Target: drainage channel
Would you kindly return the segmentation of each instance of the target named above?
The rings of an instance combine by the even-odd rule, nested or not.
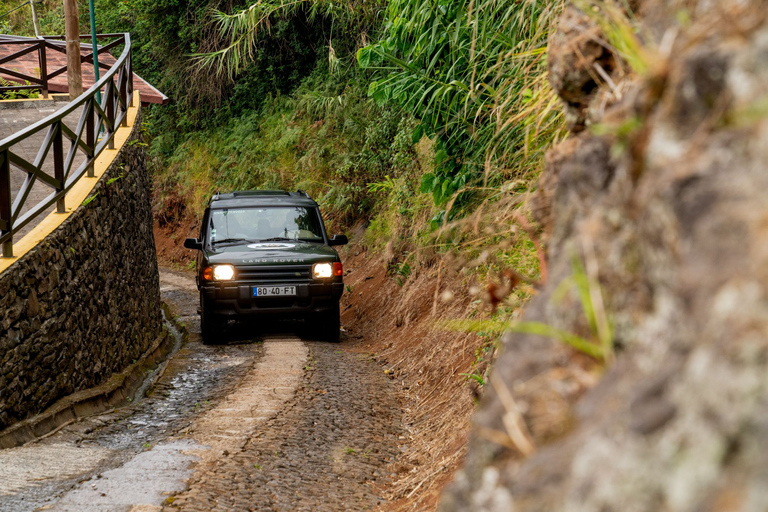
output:
[[[140,400],[144,398],[149,390],[166,370],[168,359],[156,368],[148,373],[142,383],[133,395],[133,400]],[[174,340],[174,345],[171,349],[168,356],[170,358],[181,349],[184,339],[182,332],[178,329],[176,325],[168,319],[165,310],[161,310],[163,321],[166,328]]]

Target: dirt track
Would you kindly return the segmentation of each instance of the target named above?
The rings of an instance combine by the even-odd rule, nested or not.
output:
[[[341,344],[327,344],[299,338],[285,323],[262,333],[255,325],[230,330],[226,346],[203,346],[200,340],[194,283],[188,274],[163,271],[160,279],[163,296],[190,333],[189,343],[170,359],[146,398],[120,410],[71,425],[51,437],[16,449],[0,451],[0,510],[158,510],[162,508],[192,510],[369,510],[382,503],[381,486],[387,484],[387,465],[396,458],[401,415],[391,382],[384,376],[379,366],[354,348],[354,341],[343,338]]]

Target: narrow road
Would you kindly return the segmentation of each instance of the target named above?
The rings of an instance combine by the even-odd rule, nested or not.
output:
[[[201,343],[195,284],[190,274],[165,270],[161,272],[161,293],[179,322],[190,332],[189,342],[171,357],[144,396],[129,406],[67,426],[55,434],[22,447],[0,451],[0,511],[49,510],[73,511],[228,510],[371,510],[383,503],[382,491],[387,481],[387,465],[396,458],[401,415],[391,384],[368,357],[355,351],[351,341],[331,345],[299,337],[288,323],[270,326],[267,330],[257,325],[232,326],[225,345],[207,346]]]

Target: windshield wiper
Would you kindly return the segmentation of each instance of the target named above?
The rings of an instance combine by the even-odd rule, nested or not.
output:
[[[263,242],[280,241],[291,241],[293,240],[285,237],[273,237],[271,238],[262,239],[259,241]]]
[[[253,241],[247,239],[241,238],[226,238],[224,239],[211,241],[211,244],[232,243],[239,242],[251,242]]]

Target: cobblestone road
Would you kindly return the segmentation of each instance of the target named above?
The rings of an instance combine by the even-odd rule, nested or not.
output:
[[[336,345],[311,344],[309,374],[304,386],[283,412],[265,425],[239,452],[220,459],[212,466],[201,468],[191,482],[191,490],[177,497],[171,506],[191,511],[259,510],[268,511],[284,511],[301,510],[313,511],[370,510],[383,503],[377,490],[389,478],[384,472],[384,467],[396,457],[399,410],[385,379],[371,378],[374,374],[378,377],[378,367],[359,354],[348,352]]]
[[[397,455],[400,413],[391,385],[376,364],[356,350],[349,339],[332,345],[299,338],[283,325],[254,337],[254,325],[230,330],[228,346],[204,346],[200,341],[194,282],[188,274],[163,271],[161,277],[162,295],[191,333],[189,343],[171,358],[148,397],[120,410],[71,425],[51,437],[15,449],[0,451],[0,511],[47,510],[97,511],[202,510],[369,510],[383,504],[381,488],[387,481],[386,467]]]

